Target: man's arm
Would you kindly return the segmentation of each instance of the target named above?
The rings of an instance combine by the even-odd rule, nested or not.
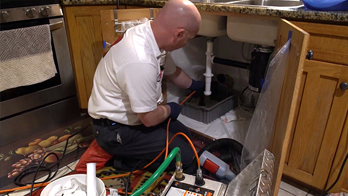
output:
[[[165,105],[160,105],[154,110],[150,112],[142,113],[138,113],[139,118],[143,124],[147,127],[149,127],[157,125],[161,123],[169,117],[173,119],[171,120],[176,120],[180,113],[182,108],[179,104],[171,102]]]
[[[159,124],[168,118],[170,114],[170,109],[169,105],[159,105],[156,109],[150,112],[142,113],[138,113],[139,118],[143,124],[147,127],[149,127],[154,126]]]
[[[192,82],[192,80],[181,68],[177,67],[176,66],[176,70],[173,74],[165,76],[172,82],[172,83],[178,86],[183,89],[187,89],[191,86]]]

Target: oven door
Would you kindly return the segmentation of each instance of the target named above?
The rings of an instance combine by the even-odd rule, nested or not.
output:
[[[49,24],[51,31],[51,42],[55,65],[57,69],[56,75],[52,78],[46,81],[36,84],[28,86],[24,86],[11,89],[5,90],[0,93],[1,98],[0,103],[0,119],[2,120],[10,118],[19,114],[33,110],[62,100],[70,97],[75,96],[76,92],[68,44],[66,32],[64,23],[64,19],[61,17],[59,18],[38,20],[12,23],[5,23],[1,24],[1,30],[6,30],[37,25]]]

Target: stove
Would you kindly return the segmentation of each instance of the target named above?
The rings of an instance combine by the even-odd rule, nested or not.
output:
[[[5,160],[8,155],[16,155],[15,149],[23,146],[15,146],[19,143],[25,143],[29,144],[32,137],[46,135],[64,124],[68,123],[80,118],[81,114],[76,93],[74,78],[63,14],[61,7],[58,0],[1,0],[0,3],[0,70],[3,74],[9,67],[3,67],[20,58],[31,58],[31,52],[40,47],[42,42],[49,47],[52,67],[55,71],[50,78],[34,83],[23,85],[19,85],[1,90],[0,97],[0,165],[7,164],[13,160],[11,159]],[[43,26],[46,28],[47,33],[45,39],[30,40],[30,36],[27,42],[20,42],[9,35],[13,32],[18,31],[38,28]],[[6,76],[10,79],[23,76],[10,72],[5,72]],[[46,61],[33,61],[39,68],[47,65]],[[0,177],[8,175],[6,169],[0,170]],[[6,145],[7,150],[11,144],[14,150],[10,152],[6,151],[2,151]],[[0,86],[6,86],[9,81],[0,80]],[[13,64],[15,66],[26,66],[25,62],[19,61],[24,63]],[[36,32],[33,32],[29,35],[35,37]],[[26,49],[27,53],[21,52]],[[31,41],[35,43],[30,45]]]

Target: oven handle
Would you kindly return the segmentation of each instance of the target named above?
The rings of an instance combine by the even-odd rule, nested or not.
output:
[[[50,30],[53,31],[61,28],[62,26],[63,28],[63,22],[61,21],[51,24],[49,24]]]

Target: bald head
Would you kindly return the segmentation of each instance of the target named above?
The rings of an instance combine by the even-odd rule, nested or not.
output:
[[[189,38],[194,37],[197,33],[200,27],[201,17],[199,12],[196,7],[191,1],[187,0],[169,0],[165,5],[160,11],[157,16],[152,23],[152,27],[157,41],[163,42],[162,39],[169,39],[176,34],[180,30],[185,32]],[[158,43],[159,45],[162,43]]]
[[[162,19],[163,25],[166,25],[168,29],[169,28],[179,28],[181,27],[188,31],[193,33],[197,33],[199,29],[201,18],[200,14],[197,9],[195,5],[190,1],[186,0],[169,0],[162,9],[158,15],[157,19]]]

